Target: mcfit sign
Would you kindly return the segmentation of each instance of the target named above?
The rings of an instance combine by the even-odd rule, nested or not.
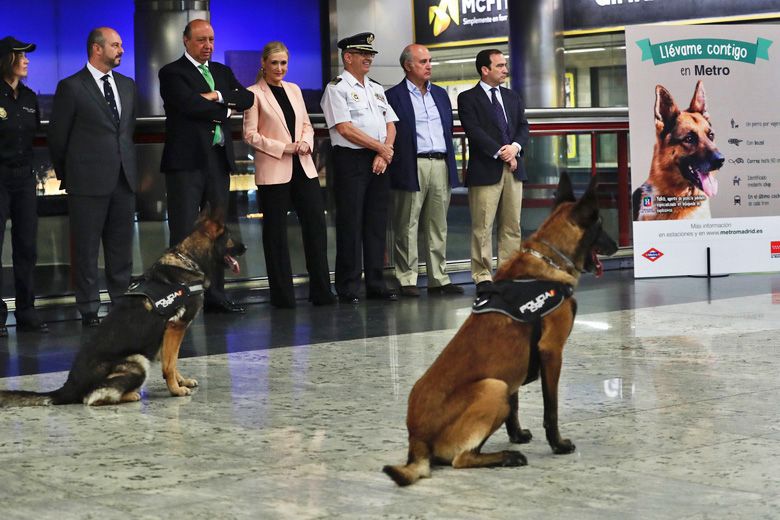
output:
[[[415,42],[431,47],[460,45],[506,41],[509,30],[507,6],[508,0],[413,0],[414,10]]]

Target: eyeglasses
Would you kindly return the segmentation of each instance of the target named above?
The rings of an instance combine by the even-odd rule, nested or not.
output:
[[[361,56],[361,57],[373,59],[375,58],[375,53],[368,52],[364,51],[349,51],[349,54],[356,54]]]

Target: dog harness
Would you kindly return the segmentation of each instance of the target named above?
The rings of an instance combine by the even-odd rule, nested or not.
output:
[[[186,284],[173,284],[145,278],[131,284],[125,294],[125,296],[142,296],[147,298],[151,301],[154,311],[159,315],[166,318],[170,318],[175,315],[179,308],[183,306],[189,296],[197,295],[203,293],[204,289],[202,282],[197,281]]]
[[[524,323],[534,323],[560,306],[566,298],[573,296],[574,290],[571,285],[555,282],[525,279],[503,280],[491,283],[478,290],[477,297],[472,306],[472,312],[476,314],[491,312],[497,312],[505,315],[516,321]]]

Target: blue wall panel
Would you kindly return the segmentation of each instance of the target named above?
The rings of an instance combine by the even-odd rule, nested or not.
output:
[[[29,56],[31,60],[28,86],[42,94],[53,94],[58,80],[76,72],[86,63],[86,39],[90,29],[106,24],[117,30],[122,38],[125,53],[118,71],[131,77],[135,76],[133,34],[134,0],[116,0],[109,2],[66,0],[35,0],[18,2],[4,2],[0,19],[0,38],[11,34],[20,40],[35,42],[39,48]],[[315,0],[254,0],[250,1],[211,1],[211,21],[215,31],[215,60],[225,62],[225,51],[260,51],[267,41],[282,40],[291,51],[289,80],[299,83],[302,88],[320,89],[322,72],[319,21],[319,2]]]

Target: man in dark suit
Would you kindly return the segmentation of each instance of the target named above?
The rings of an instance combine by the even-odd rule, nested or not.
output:
[[[403,296],[418,297],[420,293],[417,287],[418,267],[418,227],[423,226],[427,248],[425,256],[427,269],[429,294],[462,294],[464,289],[452,284],[446,271],[447,215],[452,187],[459,184],[452,135],[453,120],[451,104],[446,90],[431,83],[431,55],[427,48],[418,44],[411,44],[404,49],[399,60],[406,76],[399,84],[386,91],[387,99],[398,117],[394,159],[388,168],[394,198],[393,225],[395,237],[394,257],[395,273]]]
[[[522,158],[529,136],[529,127],[524,113],[525,107],[521,96],[512,90],[500,86],[508,75],[507,62],[501,51],[494,49],[480,51],[476,58],[476,68],[482,80],[472,89],[462,92],[458,97],[458,108],[460,120],[468,139],[469,154],[466,184],[469,188],[468,196],[472,222],[471,257],[472,278],[477,285],[492,281],[492,235],[493,221],[497,219],[498,259],[499,265],[508,259],[521,245],[520,217],[523,183],[527,178]]]
[[[214,46],[214,30],[207,21],[198,19],[188,23],[183,34],[185,53],[181,58],[164,66],[159,72],[160,90],[166,114],[166,138],[160,170],[166,175],[170,244],[175,245],[189,234],[202,207],[206,203],[227,213],[231,170],[235,169],[233,148],[229,122],[230,115],[251,108],[255,96],[238,82],[230,68],[222,64],[210,61]],[[205,310],[216,312],[244,312],[245,308],[227,299],[224,289],[224,275],[221,271],[206,293]]]
[[[90,32],[87,43],[88,63],[82,70],[58,83],[54,99],[48,138],[51,158],[57,175],[67,191],[76,299],[83,325],[93,327],[99,324],[97,313],[99,308],[98,263],[99,247],[102,239],[107,287],[112,303],[121,297],[128,287],[132,271],[132,249],[136,190],[137,186],[136,157],[134,142],[136,88],[133,80],[112,70],[120,64],[123,53],[122,41],[117,31],[103,26]]]

